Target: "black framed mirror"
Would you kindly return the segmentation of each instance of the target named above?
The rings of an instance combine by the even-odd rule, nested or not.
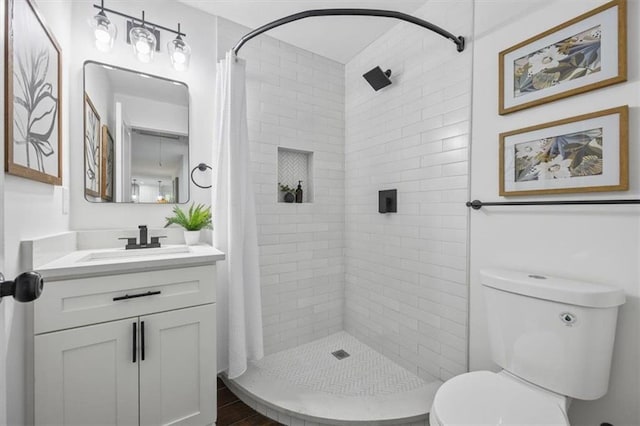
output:
[[[187,203],[189,198],[189,90],[185,83],[93,61],[86,61],[84,65],[84,165],[85,197],[87,201],[99,203]]]

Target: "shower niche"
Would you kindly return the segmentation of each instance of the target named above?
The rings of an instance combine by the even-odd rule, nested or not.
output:
[[[295,191],[300,183],[303,192],[301,203],[313,203],[313,152],[293,149],[282,147],[278,147],[277,155],[278,159],[278,184],[277,192],[278,196],[277,201],[283,203],[291,202],[295,204]],[[285,200],[286,192],[281,190],[280,185],[287,186],[293,190],[294,202]]]

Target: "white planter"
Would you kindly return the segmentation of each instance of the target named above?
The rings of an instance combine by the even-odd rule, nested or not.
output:
[[[190,246],[191,245],[195,245],[199,243],[200,235],[200,230],[196,231],[188,231],[184,230],[184,236],[186,245]]]

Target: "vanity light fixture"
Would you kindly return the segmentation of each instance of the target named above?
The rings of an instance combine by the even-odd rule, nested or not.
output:
[[[104,0],[101,0],[100,11],[90,20],[90,24],[94,31],[95,43],[96,48],[103,52],[109,52],[112,48],[117,35],[117,29],[115,25],[107,16],[104,9]]]
[[[179,71],[183,71],[188,70],[191,53],[191,49],[189,45],[183,40],[180,34],[181,25],[182,24],[178,23],[178,34],[175,39],[170,41],[167,45],[168,52],[170,56],[171,62],[174,68]]]
[[[116,27],[107,16],[107,12],[127,19],[128,41],[132,46],[135,56],[143,63],[153,62],[155,51],[159,50],[160,29],[175,34],[176,38],[167,45],[172,65],[177,70],[184,70],[188,69],[191,53],[191,47],[182,39],[187,36],[181,29],[178,23],[178,31],[146,20],[144,11],[142,11],[142,19],[104,7],[104,0],[92,6],[100,11],[94,16],[91,22],[96,40],[96,47],[102,51],[109,51],[113,46],[117,32]]]

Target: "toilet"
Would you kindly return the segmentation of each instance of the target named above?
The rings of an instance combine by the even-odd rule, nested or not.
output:
[[[618,309],[626,301],[622,290],[604,285],[507,270],[487,269],[480,272],[486,303],[492,360],[504,370],[497,373],[489,371],[475,371],[457,376],[445,382],[436,393],[429,416],[430,426],[493,425],[569,425],[567,413],[571,398],[594,401],[607,393]]]

